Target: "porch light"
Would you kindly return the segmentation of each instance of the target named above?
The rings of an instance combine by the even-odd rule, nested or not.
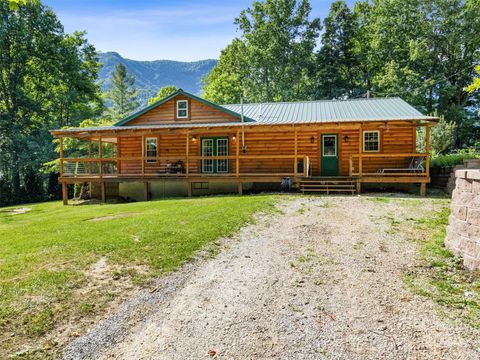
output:
[[[312,144],[315,142],[315,137],[313,136],[311,136],[310,141]]]
[[[348,142],[349,138],[349,136],[348,135],[344,135],[343,140],[345,141],[343,142]]]
[[[191,140],[194,142],[196,142],[197,139],[196,136],[192,136]]]
[[[236,136],[234,136],[236,135],[232,136],[232,141],[236,141]]]

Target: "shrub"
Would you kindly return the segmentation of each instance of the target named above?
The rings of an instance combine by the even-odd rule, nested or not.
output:
[[[480,151],[473,149],[462,149],[450,154],[442,155],[437,156],[432,158],[430,165],[432,167],[451,167],[462,164],[465,159],[471,159],[480,158]]]

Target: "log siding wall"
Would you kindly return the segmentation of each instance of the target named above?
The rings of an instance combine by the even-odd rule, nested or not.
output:
[[[198,101],[182,96],[178,96],[163,104],[141,115],[133,120],[129,121],[126,125],[154,125],[170,123],[195,123],[235,122],[239,122],[239,119],[229,114],[210,106],[204,104]],[[176,119],[176,100],[188,100],[189,107],[189,117],[186,119]]]
[[[297,154],[309,156],[311,164],[311,175],[319,177],[321,166],[320,145],[321,134],[327,134],[338,133],[339,157],[339,175],[344,176],[349,175],[349,166],[350,156],[359,153],[359,141],[364,131],[375,130],[380,130],[380,153],[390,154],[415,152],[415,132],[417,128],[413,125],[393,126],[366,126],[359,131],[358,126],[346,127],[335,130],[325,125],[320,125],[305,129],[297,129]],[[274,127],[266,126],[245,132],[246,155],[250,156],[259,155],[293,155],[295,151],[295,128],[276,130]],[[158,154],[159,160],[155,163],[144,163],[145,173],[163,173],[168,162],[175,162],[181,159],[185,164],[186,156],[186,146],[187,136],[186,132],[170,132],[165,130],[145,135],[145,137],[158,136]],[[247,159],[240,161],[240,173],[259,174],[294,172],[293,159],[266,159]],[[229,155],[236,155],[237,142],[241,142],[241,135],[237,137],[237,129],[229,129],[204,132],[200,129],[193,129],[188,133],[189,149],[189,157],[200,156],[201,137],[207,137],[224,136],[229,138]],[[118,151],[119,157],[125,157],[142,156],[142,136],[121,136],[118,141]],[[390,167],[395,168],[408,166],[409,158],[382,158],[370,159],[364,158],[363,163],[364,172],[375,172],[380,168]],[[142,165],[140,160],[133,161],[121,161],[119,165],[119,174],[125,175],[141,173]],[[193,174],[201,172],[200,161],[196,160],[189,160],[189,173]],[[235,159],[229,161],[229,173],[235,173]],[[358,170],[358,160],[354,160],[354,168]],[[192,142],[192,136],[197,139]],[[240,155],[244,154],[240,149]],[[362,153],[366,155],[371,153]]]

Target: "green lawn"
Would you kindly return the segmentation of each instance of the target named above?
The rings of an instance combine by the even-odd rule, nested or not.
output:
[[[198,249],[220,237],[233,234],[244,224],[251,221],[255,211],[272,211],[275,201],[273,196],[226,196],[188,199],[176,199],[136,203],[71,206],[63,207],[60,202],[53,202],[21,206],[31,208],[27,213],[15,215],[7,212],[8,208],[0,208],[0,358],[26,344],[47,348],[36,353],[44,356],[60,346],[48,339],[58,326],[72,319],[80,319],[101,313],[107,304],[125,291],[146,284],[153,278],[165,272],[173,270],[193,256]],[[106,258],[109,278],[100,282],[101,286],[93,286],[89,271],[102,257]],[[117,215],[122,216],[98,221],[90,221],[96,218]]]
[[[480,273],[466,270],[463,266],[462,258],[455,257],[445,248],[444,243],[448,218],[450,211],[449,200],[439,200],[443,205],[443,209],[439,212],[428,214],[422,219],[415,221],[414,227],[417,233],[416,240],[421,243],[420,252],[420,263],[406,273],[405,280],[410,289],[416,294],[430,298],[439,305],[440,311],[453,322],[462,322],[468,326],[479,329],[480,325]]]

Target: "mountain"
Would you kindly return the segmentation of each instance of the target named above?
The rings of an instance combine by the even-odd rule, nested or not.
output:
[[[115,67],[120,62],[124,64],[128,72],[132,73],[135,78],[135,84],[139,89],[139,97],[143,105],[147,103],[148,98],[155,96],[159,88],[168,85],[174,85],[188,92],[195,94],[200,95],[202,84],[202,78],[210,72],[218,60],[210,59],[191,62],[185,62],[165,60],[147,61],[139,61],[127,59],[115,52],[106,52],[99,55],[100,61],[103,65],[99,73],[99,80],[101,81],[103,91],[108,91],[111,87],[111,74]]]

